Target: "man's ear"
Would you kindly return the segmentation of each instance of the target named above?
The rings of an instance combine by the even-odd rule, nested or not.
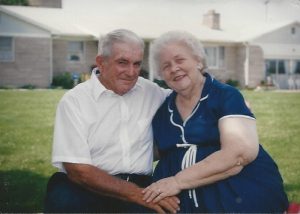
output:
[[[96,64],[99,69],[102,70],[104,62],[104,57],[100,55],[97,55],[96,58]]]

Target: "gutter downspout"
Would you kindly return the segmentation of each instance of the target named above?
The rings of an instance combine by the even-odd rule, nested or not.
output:
[[[250,58],[249,43],[247,42],[242,43],[245,45],[245,54],[244,69],[244,75],[245,87],[248,88],[249,82],[249,56]]]
[[[53,38],[51,34],[50,39],[50,51],[49,49],[50,53],[50,61],[49,59],[50,63],[50,76],[49,74],[50,82],[49,87],[51,86],[53,78]]]
[[[154,76],[153,71],[149,69],[149,80],[153,82],[154,80]]]

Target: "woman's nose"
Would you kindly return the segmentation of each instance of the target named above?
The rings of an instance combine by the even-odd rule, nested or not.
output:
[[[175,72],[179,71],[179,68],[177,64],[173,63],[171,65],[171,72]]]

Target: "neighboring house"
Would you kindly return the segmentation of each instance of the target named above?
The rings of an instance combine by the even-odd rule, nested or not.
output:
[[[30,18],[32,11],[36,12],[35,15],[46,18],[47,15],[52,13],[53,17],[58,17],[62,19],[63,11],[59,9],[22,7],[20,6],[0,6],[0,86],[11,86],[20,87],[26,85],[32,85],[44,88],[49,87],[52,81],[53,76],[65,72],[78,73],[85,72],[89,72],[90,68],[94,61],[97,51],[97,45],[96,38],[85,33],[82,33],[72,27],[68,27],[68,23],[63,24],[53,23],[53,26],[59,26],[55,28],[46,24],[41,24],[40,20],[38,21]]]
[[[154,18],[146,15],[138,20],[134,15],[126,17],[106,16],[100,13],[80,13],[64,8],[44,8],[13,6],[0,6],[0,86],[11,86],[18,87],[30,84],[44,88],[49,87],[54,76],[64,72],[77,73],[88,73],[94,65],[97,52],[97,42],[98,36],[116,28],[129,28],[145,39],[146,46],[145,62],[142,69],[148,70],[147,62],[149,42],[168,30],[177,29],[187,30],[199,38],[202,42],[208,56],[208,63],[210,71],[216,78],[223,81],[236,80],[243,87],[255,88],[263,82],[273,83],[276,87],[286,89],[300,88],[299,68],[300,60],[300,24],[296,21],[280,24],[267,25],[259,24],[251,28],[237,29],[233,31],[225,30],[220,26],[221,16],[213,10],[204,13],[201,26],[201,20],[197,20],[189,26],[179,20],[174,23],[162,18],[160,22],[155,25],[149,24],[155,22]],[[151,73],[149,79],[153,78]]]
[[[264,55],[265,68],[264,72],[267,79],[265,80],[269,81],[277,87],[275,88],[290,89],[300,89],[300,22],[294,21],[288,23],[276,24],[270,27],[265,26],[265,30],[263,34],[257,34],[255,37],[247,39],[251,42],[251,44],[259,46],[263,49]]]

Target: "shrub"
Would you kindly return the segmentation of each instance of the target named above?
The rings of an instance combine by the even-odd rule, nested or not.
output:
[[[26,0],[0,0],[0,6],[1,4],[4,5],[19,5],[28,6],[28,1]]]
[[[239,85],[239,84],[238,80],[236,80],[228,79],[226,82],[226,84],[230,85],[234,87],[238,87]]]
[[[19,88],[26,89],[35,89],[36,87],[36,86],[31,84],[27,84],[22,86]]]
[[[160,87],[168,89],[169,88],[165,82],[166,81],[162,80],[154,79],[154,82],[160,86]]]
[[[52,87],[61,87],[65,89],[69,89],[73,88],[74,84],[74,81],[71,74],[72,73],[67,72],[54,76],[52,83]]]

